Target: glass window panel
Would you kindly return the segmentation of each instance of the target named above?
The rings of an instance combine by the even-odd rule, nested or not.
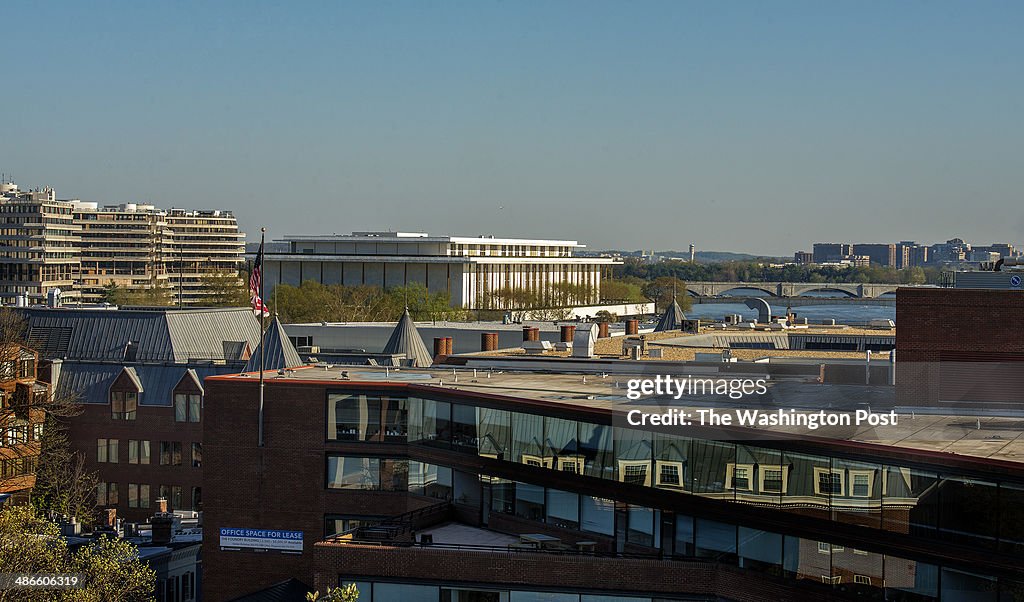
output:
[[[751,569],[780,575],[782,566],[783,546],[782,534],[774,533],[740,526],[738,535],[740,566]]]
[[[651,433],[634,429],[626,429],[615,427],[613,431],[617,478],[620,482],[643,486],[652,486],[652,469],[653,443]]]
[[[141,508],[150,508],[150,484],[140,484],[139,489],[139,503]]]
[[[675,536],[674,553],[678,556],[694,556],[695,552],[694,541],[694,517],[677,513],[675,523]]]
[[[690,440],[686,438],[662,433],[653,433],[654,455],[654,486],[677,491],[682,491],[686,489],[687,479],[686,471]]]
[[[943,601],[984,602],[997,602],[996,580],[992,577],[963,572],[947,568],[942,568],[940,582],[941,586],[940,597]]]
[[[335,456],[327,456],[327,487],[337,489],[379,489],[379,468],[380,460],[376,458]]]
[[[438,602],[440,594],[438,586],[415,585],[382,583],[373,583],[373,598],[374,602],[386,600],[400,600],[403,602]]]
[[[719,499],[733,499],[736,491],[730,487],[727,480],[730,465],[736,463],[736,444],[695,439],[691,442],[689,464],[693,480],[691,492]]]
[[[451,406],[452,416],[452,445],[453,449],[470,453],[476,453],[479,443],[477,428],[477,409],[473,406],[455,404]]]
[[[737,526],[707,519],[696,518],[696,556],[701,557],[707,557],[723,562],[735,562],[736,554]]]
[[[135,440],[129,440],[129,464],[139,464],[139,441]]]
[[[1024,506],[1024,486],[1020,485],[1002,483],[1000,490],[999,504],[1000,510],[1000,542],[1001,550],[1008,553],[1024,554],[1024,514],[1021,510]]]
[[[150,459],[151,455],[150,450],[150,441],[146,440],[139,441],[139,463],[146,465],[150,464]]]
[[[786,490],[781,495],[783,509],[798,513],[810,513],[816,515],[815,511],[828,512],[831,495],[829,491],[842,487],[841,475],[832,472],[831,457],[785,452],[782,455],[782,466],[787,472]],[[827,518],[827,514],[819,514],[823,518]]]
[[[512,591],[510,594],[509,602],[579,602],[579,594],[570,594],[547,592],[534,592]]]
[[[553,489],[547,489],[546,505],[547,517],[547,522],[560,527],[574,529],[578,529],[580,525],[579,516],[579,494]]]
[[[409,461],[409,492],[439,499],[452,499],[452,468],[414,461]]]
[[[832,473],[828,476],[834,479],[843,479],[839,487],[834,487],[831,502],[832,520],[860,525],[872,528],[880,528],[882,518],[882,495],[886,485],[885,471],[883,465],[851,461],[835,457],[832,462]],[[827,473],[819,471],[819,478],[825,478]]]
[[[578,443],[577,421],[547,417],[545,421],[545,446],[544,455],[557,457],[568,456],[577,457]]]
[[[384,410],[384,435],[386,441],[406,441],[408,437],[408,402],[406,398],[382,397],[382,403]]]
[[[175,418],[175,422],[183,422],[187,420],[187,395],[182,393],[176,393],[174,396]]]
[[[584,458],[584,473],[588,476],[613,480],[615,467],[613,454],[612,427],[581,422],[578,427],[579,433],[579,449]]]
[[[409,440],[425,445],[448,447],[451,436],[450,424],[451,412],[451,407],[449,403],[436,401],[428,399],[409,398],[409,417],[410,431]]]
[[[992,511],[999,508],[999,491],[995,483],[962,477],[945,477],[939,489],[940,516],[939,533],[941,538],[951,541],[986,547],[995,547],[998,530],[999,513]]]
[[[585,531],[602,534],[610,536],[614,535],[614,502],[611,500],[583,495],[581,499],[581,528]]]
[[[627,528],[627,542],[650,547],[655,547],[660,541],[660,512],[649,508],[635,506],[631,506],[628,511]]]
[[[515,492],[516,498],[515,510],[516,516],[533,520],[543,521],[545,516],[544,507],[544,499],[545,497],[544,488],[539,486],[521,482],[516,482]]]
[[[511,415],[509,411],[478,407],[476,411],[478,435],[479,439],[477,453],[482,457],[504,460],[509,460],[508,455],[511,443]]]
[[[514,460],[519,463],[540,467],[550,468],[552,464],[552,458],[544,458],[543,431],[543,416],[519,413],[512,413],[512,427]]]
[[[366,441],[378,441],[381,429],[381,415],[382,407],[380,397],[361,394],[329,394],[328,399],[328,439],[333,440]]]
[[[513,514],[515,503],[515,483],[512,481],[494,477],[489,478],[491,491],[491,511],[496,513]]]
[[[899,533],[909,533],[927,536],[934,536],[937,526],[939,502],[938,477],[936,473],[896,466],[886,466],[884,471],[885,489],[882,500],[883,516],[882,528]]]
[[[189,422],[200,422],[201,416],[201,396],[197,394],[189,394]]]

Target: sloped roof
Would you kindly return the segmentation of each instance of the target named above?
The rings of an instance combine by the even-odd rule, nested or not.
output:
[[[207,376],[235,373],[239,368],[221,365],[188,366],[178,365],[137,365],[126,368],[119,365],[68,361],[62,363],[55,393],[61,397],[75,395],[77,403],[109,403],[109,387],[125,369],[131,370],[143,391],[139,396],[139,405],[152,406],[169,406],[173,404],[172,392],[184,376],[191,372],[200,384]]]
[[[686,317],[680,307],[674,296],[672,302],[661,317],[658,323],[654,329],[655,332],[661,332],[675,330],[680,330]]]
[[[263,341],[256,349],[249,359],[244,369],[245,372],[258,372],[261,368],[261,359],[264,343],[267,349],[266,362],[263,367],[267,370],[276,370],[293,368],[305,365],[287,336],[278,318],[275,316],[268,327]]]
[[[136,362],[185,362],[191,359],[241,361],[247,344],[251,350],[259,343],[259,322],[248,308],[206,309],[171,309],[121,310],[20,308],[28,323],[27,343],[45,358],[74,360],[123,362],[128,342],[136,343]]]
[[[411,361],[412,367],[429,367],[433,362],[433,358],[418,332],[407,307],[382,351],[386,354],[404,353],[407,359]]]

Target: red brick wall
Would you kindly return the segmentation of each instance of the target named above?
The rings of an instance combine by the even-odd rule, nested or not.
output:
[[[897,398],[902,404],[934,404],[939,398],[940,356],[976,357],[978,361],[1020,361],[1024,346],[1024,295],[1019,291],[990,290],[900,288],[897,297]]]
[[[118,482],[119,504],[115,506],[119,517],[129,521],[142,522],[154,514],[159,485],[174,485],[182,487],[182,504],[186,510],[190,508],[192,488],[201,486],[203,468],[192,468],[191,447],[192,442],[202,442],[202,423],[176,422],[173,407],[138,406],[136,420],[112,420],[110,404],[83,404],[83,413],[68,420],[68,433],[72,446],[84,455],[87,470],[97,472],[99,482]],[[149,484],[151,501],[150,508],[133,509],[128,507],[128,483]],[[182,466],[160,466],[160,441],[176,441],[182,444]],[[129,440],[150,440],[150,465],[129,464]],[[119,439],[117,464],[97,462],[97,442],[99,438]]]

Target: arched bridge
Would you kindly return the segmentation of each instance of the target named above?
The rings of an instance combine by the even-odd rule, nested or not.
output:
[[[736,289],[755,290],[761,290],[774,297],[800,297],[810,292],[823,291],[832,291],[844,293],[850,298],[872,298],[895,291],[901,285],[891,284],[861,283],[800,283],[778,282],[687,282],[687,289],[690,294],[699,297],[714,297],[728,294]]]

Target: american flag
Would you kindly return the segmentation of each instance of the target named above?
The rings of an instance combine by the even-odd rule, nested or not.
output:
[[[251,271],[249,281],[251,304],[255,316],[268,317],[271,313],[261,298],[263,261],[264,257],[264,248],[262,240],[256,258]]]

